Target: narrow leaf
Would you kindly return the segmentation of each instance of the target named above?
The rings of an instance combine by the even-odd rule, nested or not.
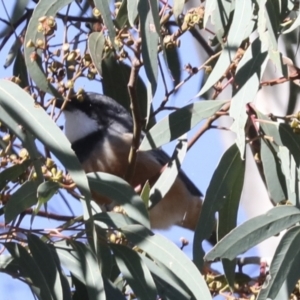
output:
[[[156,287],[150,272],[147,267],[136,252],[122,245],[113,245],[112,243],[111,248],[113,252],[118,266],[123,276],[129,284],[138,298],[142,299],[151,300],[156,299],[157,295]]]
[[[187,132],[195,126],[204,119],[210,117],[221,108],[224,104],[228,102],[227,100],[208,100],[206,101],[202,101],[190,104],[170,114],[159,122],[149,130],[143,140],[140,146],[140,150],[150,150],[154,148],[157,148],[179,137]]]
[[[194,264],[190,260],[178,247],[168,240],[157,234],[155,235],[146,228],[140,225],[130,225],[122,228],[122,231],[131,242],[135,244],[147,253],[151,257],[157,260],[164,265],[171,271],[181,280],[184,282],[196,299],[211,299],[211,296],[206,284],[201,274]]]
[[[222,216],[219,225],[219,234],[221,238],[235,226],[236,218],[236,207],[240,197],[242,189],[245,169],[245,162],[241,160],[237,146],[234,144],[224,153],[212,177],[204,200],[202,209],[198,223],[195,232],[193,246],[193,259],[198,268],[202,269],[203,265],[204,250],[201,243],[210,236],[215,227],[215,213],[220,211]],[[230,209],[231,216],[229,217],[222,208],[231,202],[235,203],[231,212]],[[228,219],[230,220],[228,225],[225,224]]]
[[[244,252],[268,238],[277,234],[300,221],[300,213],[299,209],[293,206],[280,206],[271,209],[265,214],[253,218],[245,222],[233,230],[218,243],[204,258],[209,261],[218,258],[227,258],[232,260],[240,254]]]
[[[51,252],[47,246],[40,238],[32,234],[28,236],[28,245],[31,253],[35,261],[39,267],[45,278],[48,284],[53,299],[63,299],[62,283],[61,282],[58,270],[57,271],[56,265]]]
[[[282,201],[287,199],[286,192],[286,188],[284,180],[284,176],[282,173],[278,159],[271,150],[269,144],[265,140],[261,140],[261,158],[263,166],[264,176],[265,174],[266,181],[271,198],[274,202],[278,203]]]
[[[105,42],[105,38],[102,32],[93,32],[89,35],[88,40],[88,45],[90,54],[93,62],[97,70],[99,75],[102,76],[102,67],[101,69],[102,61],[102,56]]]
[[[47,281],[45,278],[38,265],[32,257],[27,251],[24,247],[16,243],[10,242],[4,244],[6,248],[18,263],[22,271],[32,280],[33,284],[37,289],[34,290],[40,293],[40,299],[47,300],[52,300],[54,299],[51,294]]]
[[[116,176],[106,173],[98,172],[96,173],[90,173],[87,175],[89,183],[91,190],[117,202],[118,204],[122,205],[129,216],[146,227],[150,228],[148,213],[143,201],[140,197],[126,181]]]
[[[67,138],[54,122],[49,117],[45,110],[41,107],[35,104],[32,98],[23,90],[15,84],[6,80],[0,80],[0,103],[4,108],[15,120],[21,124],[39,139],[43,144],[47,146],[50,151],[60,160],[69,171],[73,179],[84,196],[89,200],[90,196],[89,188],[85,174]]]
[[[139,1],[138,8],[138,13],[139,13],[142,42],[142,55],[144,63],[146,75],[151,84],[152,90],[152,94],[154,95],[157,87],[158,67],[158,59],[157,55],[158,41],[158,33],[156,28],[155,23],[151,9],[150,3],[147,1]],[[155,0],[156,4],[157,6],[157,1]]]
[[[259,88],[261,78],[264,71],[265,66],[264,62],[267,57],[267,50],[265,52],[259,39],[257,38],[249,47],[246,51],[244,55],[239,64],[236,75],[236,84],[237,88],[234,92],[234,95],[232,100],[232,104],[230,108],[230,116],[235,120],[231,128],[236,134],[236,142],[240,150],[241,157],[244,157],[245,147],[245,125],[248,118],[248,114],[246,112],[246,104],[252,102],[256,95]]]
[[[185,1],[186,0],[174,0],[173,11],[173,13],[176,19],[177,19],[182,12],[184,7]]]
[[[12,194],[9,200],[5,206],[5,222],[8,223],[15,219],[18,215],[28,208],[36,204],[37,202],[36,189],[37,191],[37,183],[32,181],[26,181],[17,191]]]
[[[19,164],[17,164],[7,168],[0,173],[0,190],[2,190],[9,182],[14,180],[18,178],[21,174],[25,172],[25,171],[31,164],[32,163],[31,160],[26,160]]]
[[[187,150],[187,141],[185,137],[179,139],[174,152],[172,156],[172,160],[168,164],[167,168],[163,172],[155,183],[151,188],[149,198],[151,202],[151,207],[157,204],[168,192],[175,181],[179,172],[184,158]]]
[[[280,241],[278,246],[276,250],[270,267],[269,274],[267,277],[268,281],[263,284],[257,300],[270,299],[274,299],[277,295],[281,287],[285,280],[289,280],[289,285],[293,287],[293,289],[300,275],[299,268],[296,268],[293,273],[293,280],[289,275],[291,270],[295,264],[295,261],[300,259],[300,250],[299,246],[300,240],[300,227],[296,226],[287,231]],[[287,292],[291,293],[292,289]],[[292,279],[292,284],[290,281]]]
[[[31,41],[35,43],[39,39],[44,39],[44,35],[37,30],[40,18],[44,16],[54,16],[65,6],[71,3],[74,0],[64,0],[56,1],[40,0],[36,5],[27,27],[25,38],[24,45],[26,45]],[[34,47],[24,47],[24,53],[26,66],[32,80],[36,83],[39,88],[43,91],[51,94],[58,98],[61,98],[61,95],[56,89],[47,79],[42,66],[42,51],[38,50],[36,51]],[[32,58],[35,57],[35,59]]]
[[[115,42],[115,31],[113,21],[112,19],[109,5],[110,1],[108,0],[94,0],[95,5],[101,13],[101,17],[102,17],[105,24],[108,30],[108,34],[111,42],[114,47],[116,47]]]

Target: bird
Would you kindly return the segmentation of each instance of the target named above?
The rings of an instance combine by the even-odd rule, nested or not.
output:
[[[64,130],[67,137],[85,172],[102,172],[109,173],[124,178],[128,165],[128,158],[133,137],[133,120],[131,114],[121,105],[116,101],[108,96],[93,92],[84,92],[81,100],[75,98],[68,101],[63,110],[65,121]],[[166,195],[155,205],[150,209],[149,214],[151,228],[156,229],[166,229],[173,225],[177,225],[191,230],[195,230],[202,207],[202,193],[181,169],[175,181]],[[170,157],[161,149],[155,149],[147,151],[137,151],[136,162],[133,176],[131,182],[132,187],[143,186],[150,179],[157,178],[161,172],[162,168],[170,161]],[[93,194],[94,199],[101,207],[106,206],[114,205],[111,200],[97,194]],[[63,101],[56,100],[56,107],[61,108]]]

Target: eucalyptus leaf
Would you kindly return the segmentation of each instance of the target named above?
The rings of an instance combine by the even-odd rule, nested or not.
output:
[[[18,263],[20,267],[23,271],[31,280],[33,284],[36,288],[34,290],[38,293],[37,295],[39,299],[48,300],[54,300],[51,294],[51,290],[50,289],[47,281],[38,265],[32,257],[24,247],[19,244],[11,242],[3,243],[8,251],[14,258]]]
[[[109,174],[101,172],[91,173],[87,175],[90,187],[92,191],[99,193],[99,194],[115,201],[119,204],[122,205],[129,216],[146,227],[150,228],[148,213],[143,201],[140,197],[126,181],[114,175]]]
[[[129,225],[121,229],[129,241],[133,243],[143,250],[151,257],[155,259],[164,265],[177,276],[180,280],[184,282],[196,299],[211,299],[211,296],[206,284],[201,274],[194,264],[190,260],[180,249],[167,239],[157,234],[155,235],[146,228],[140,225]]]
[[[88,45],[90,54],[93,62],[97,70],[99,75],[102,76],[102,66],[101,68],[102,62],[102,56],[105,42],[105,38],[102,32],[93,32],[89,35],[88,40]]]
[[[62,285],[59,274],[54,259],[50,250],[44,242],[40,238],[32,234],[28,236],[28,245],[33,258],[43,274],[48,284],[53,299],[63,299],[63,294]]]
[[[177,19],[182,12],[184,7],[185,1],[186,0],[174,0],[173,11],[173,13],[176,19]]]
[[[232,260],[249,249],[270,237],[279,233],[283,230],[286,229],[300,221],[300,210],[293,206],[280,206],[271,209],[265,214],[250,219],[234,229],[206,254],[205,259],[209,261],[219,258],[226,258]]]
[[[225,104],[229,101],[225,100],[208,100],[206,101],[202,101],[190,104],[170,114],[164,118],[160,121],[147,132],[140,146],[140,150],[144,150],[144,151],[159,147],[181,136],[187,132],[195,126],[204,119],[212,116],[216,112]]]
[[[265,174],[266,181],[271,198],[274,202],[278,203],[282,201],[287,199],[286,185],[284,180],[284,176],[280,168],[280,163],[278,157],[274,155],[267,141],[263,140],[261,142],[261,158],[263,166],[264,176]]]
[[[35,104],[32,98],[23,90],[15,84],[6,80],[0,80],[0,103],[15,121],[21,124],[39,139],[58,158],[69,171],[73,179],[87,200],[91,199],[87,180],[84,172],[72,148],[70,143],[62,131],[58,127],[49,117],[45,110],[41,107]]]
[[[280,241],[278,246],[275,252],[274,257],[271,264],[269,274],[266,279],[265,284],[263,284],[257,300],[270,299],[274,299],[277,295],[282,285],[286,279],[294,281],[293,283],[289,282],[290,287],[294,288],[294,286],[299,278],[300,273],[298,268],[294,268],[293,276],[289,278],[290,272],[294,265],[295,261],[299,261],[300,257],[300,248],[298,247],[300,240],[300,226],[295,226],[287,231]],[[287,292],[291,293],[292,289]]]
[[[205,253],[201,243],[210,236],[215,227],[215,213],[220,212],[221,219],[219,221],[218,230],[218,234],[221,238],[234,228],[236,221],[237,208],[242,190],[245,170],[245,162],[240,158],[239,151],[236,145],[234,143],[223,155],[212,177],[204,200],[201,213],[195,232],[193,246],[193,259],[198,268],[202,269],[204,264],[203,258]],[[223,209],[224,205],[228,210]],[[228,209],[231,204],[232,208]]]
[[[248,114],[246,112],[246,105],[254,100],[260,85],[260,81],[264,71],[265,66],[264,62],[266,59],[268,53],[264,50],[260,40],[257,38],[249,47],[246,51],[244,55],[239,64],[236,75],[236,84],[237,88],[234,92],[234,95],[232,100],[232,104],[230,108],[230,116],[235,120],[231,128],[236,134],[236,142],[240,150],[241,157],[244,157],[245,147],[245,132],[244,128],[248,118]]]
[[[158,293],[153,279],[149,270],[142,260],[136,252],[122,245],[113,245],[112,243],[111,248],[113,252],[118,266],[123,276],[129,284],[138,298],[147,300],[151,300],[156,299]]]
[[[18,178],[21,174],[25,172],[27,168],[32,164],[31,160],[24,160],[22,163],[18,164],[16,164],[7,168],[0,173],[0,190],[1,190],[10,182]]]
[[[109,8],[110,1],[108,0],[94,0],[95,5],[97,9],[101,12],[101,16],[103,19],[106,26],[108,30],[108,34],[111,42],[114,48],[116,47],[115,40],[116,34],[115,36],[115,31],[113,22],[111,17],[110,6]]]
[[[172,186],[175,181],[180,170],[181,165],[186,154],[187,148],[187,141],[186,137],[181,137],[178,141],[171,160],[168,164],[166,169],[162,173],[158,179],[152,187],[150,191],[149,198],[152,207],[158,203],[168,192]]]
[[[8,223],[15,219],[18,215],[28,208],[29,208],[37,203],[37,198],[36,194],[37,186],[38,186],[36,182],[32,181],[26,181],[20,188],[11,195],[9,200],[5,206],[5,222]]]
[[[140,20],[140,28],[142,40],[142,55],[144,63],[146,75],[151,84],[152,90],[152,94],[154,95],[157,87],[158,67],[157,46],[158,48],[158,37],[159,37],[157,29],[155,26],[155,22],[151,8],[150,0],[146,2],[144,1],[139,1],[138,8],[138,12]],[[153,6],[158,4],[156,0]]]
[[[74,0],[64,0],[56,1],[40,0],[35,7],[32,15],[28,24],[25,37],[24,45],[27,45],[31,40],[34,44],[39,39],[44,40],[44,35],[37,30],[40,18],[44,16],[50,16],[54,17],[61,9],[72,2]],[[42,66],[42,50],[37,50],[33,47],[24,47],[24,51],[25,61],[29,75],[39,88],[43,91],[51,94],[58,98],[61,98],[61,94],[57,90],[47,79]]]

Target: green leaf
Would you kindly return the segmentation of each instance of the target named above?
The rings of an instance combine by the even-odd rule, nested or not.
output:
[[[34,141],[34,139],[31,134],[17,123],[8,112],[5,111],[4,107],[0,105],[0,119],[18,138],[22,141],[23,147],[27,149],[31,160],[34,166],[35,170],[37,174],[37,182],[41,182],[44,180],[41,168],[42,164],[40,160],[40,155]],[[0,97],[0,103],[1,101],[1,95]]]
[[[277,203],[287,199],[286,192],[285,178],[280,168],[280,163],[277,156],[276,157],[273,151],[272,151],[268,142],[264,140],[261,140],[261,158],[263,166],[264,176],[265,174],[266,182],[268,187],[268,191],[270,195],[272,200]]]
[[[127,300],[120,290],[109,280],[104,277],[104,279],[103,277],[105,291],[107,299],[120,300]],[[73,300],[75,300],[74,298]]]
[[[37,191],[38,201],[43,204],[50,200],[52,196],[56,193],[60,186],[59,183],[52,181],[48,181],[44,182],[38,186]]]
[[[165,50],[167,60],[167,64],[170,70],[172,77],[173,88],[180,82],[182,73],[180,62],[180,58],[179,51],[177,47],[172,47],[174,48],[166,49],[166,52]]]
[[[19,50],[16,57],[13,68],[13,75],[17,77],[21,80],[20,85],[20,87],[24,88],[28,86],[29,84],[27,70],[24,58],[24,56],[21,50]]]
[[[62,131],[58,127],[49,117],[45,110],[41,106],[35,105],[33,99],[23,90],[15,84],[6,80],[0,80],[0,103],[15,121],[22,125],[38,138],[63,164],[67,169],[80,190],[87,200],[91,199],[87,179],[79,161],[71,147],[70,143]]]
[[[222,2],[222,5],[219,5],[220,2],[217,0],[210,0],[212,1],[207,1],[205,2],[204,17],[203,26],[206,27],[209,18],[211,17],[211,23],[214,24],[215,31],[216,35],[216,41],[222,45],[224,44],[223,40],[222,39],[224,36],[228,34],[228,30],[230,25],[232,21],[232,16],[235,8],[235,4],[234,2],[230,2],[228,1]],[[217,43],[213,43],[212,46],[218,45],[217,44]]]
[[[110,7],[109,8],[110,1],[108,0],[94,0],[95,5],[97,9],[101,12],[101,16],[103,19],[104,23],[106,26],[108,30],[108,34],[111,42],[114,48],[116,47],[115,42],[115,31],[113,21],[111,16]]]
[[[100,271],[99,266],[97,259],[95,255],[88,246],[82,243],[78,242],[72,242],[74,248],[76,252],[78,258],[81,265],[82,272],[84,276],[85,282],[90,299],[94,299],[105,300],[106,298],[104,291],[103,279]]]
[[[103,93],[108,96],[114,99],[124,107],[131,113],[130,104],[130,99],[127,86],[128,84],[131,70],[129,66],[123,63],[117,62],[113,53],[111,53],[103,59],[102,62],[102,72],[103,78],[102,82],[103,86]],[[140,110],[141,114],[141,119],[146,119],[150,110],[151,113],[151,102],[147,104],[147,90],[143,80],[141,76],[137,76],[136,85],[136,90],[139,101]]]
[[[292,128],[287,124],[285,124],[281,123],[280,125],[279,123],[279,132],[282,144],[288,148],[293,156],[295,160],[297,167],[299,167],[300,165],[300,155],[299,157],[300,149],[300,136],[294,133]]]
[[[24,45],[31,41],[35,43],[39,39],[44,39],[43,33],[37,31],[38,26],[40,18],[44,16],[54,16],[65,6],[71,3],[74,0],[64,0],[56,1],[40,0],[36,5],[27,27],[25,38]],[[53,95],[58,98],[61,98],[61,95],[53,85],[49,83],[44,72],[42,64],[42,51],[38,50],[36,51],[34,47],[24,47],[24,51],[25,61],[27,68],[29,74],[32,79],[41,90],[45,92]],[[37,60],[32,60],[31,58],[35,51],[36,52]]]
[[[269,274],[266,279],[258,296],[257,300],[270,299],[274,299],[277,295],[281,287],[285,280],[287,280],[290,287],[289,294],[293,291],[295,285],[300,275],[299,268],[294,267],[297,260],[299,263],[300,255],[300,250],[299,246],[300,238],[300,226],[295,226],[286,232],[284,236],[282,237],[276,250],[270,267]],[[291,274],[291,269],[294,269],[292,273]]]
[[[250,219],[231,231],[231,233],[226,236],[205,256],[205,259],[209,261],[219,258],[227,258],[232,260],[240,254],[244,252],[268,238],[277,234],[283,230],[286,229],[300,221],[300,213],[299,209],[293,206],[280,206],[271,209],[265,214]]]
[[[158,67],[158,56],[157,58],[158,41],[159,35],[155,24],[155,20],[153,16],[156,12],[151,10],[157,6],[157,2],[156,0],[154,5],[150,3],[152,1],[139,1],[138,8],[138,12],[140,20],[140,29],[142,40],[142,54],[145,70],[147,77],[151,84],[152,91],[152,95],[154,95],[157,87]]]
[[[5,206],[5,222],[8,223],[15,219],[18,215],[28,208],[36,204],[37,202],[36,189],[37,191],[37,183],[32,181],[26,181],[17,191],[12,194],[9,200]]]
[[[31,253],[36,263],[43,274],[48,285],[53,299],[63,299],[62,285],[58,271],[54,260],[51,251],[43,241],[35,235],[32,234],[28,236],[28,245]]]
[[[187,141],[186,137],[183,137],[178,140],[178,144],[177,144],[171,160],[168,164],[166,168],[152,187],[150,191],[149,198],[151,202],[150,206],[152,207],[156,205],[168,192],[172,186],[176,179],[181,167],[181,165],[186,154],[187,148]]]
[[[128,20],[131,26],[134,27],[134,24],[138,16],[138,4],[139,0],[131,0],[127,2]]]
[[[12,14],[9,18],[10,23],[13,24],[19,20],[22,16],[24,13],[26,7],[29,2],[29,0],[19,0],[17,1],[13,1],[12,3],[13,7],[11,8]],[[0,39],[6,36],[10,30],[14,30],[15,29],[7,25],[1,30],[0,35]]]
[[[115,201],[124,207],[124,209],[130,217],[146,227],[150,229],[150,224],[148,216],[148,212],[145,206],[143,201],[140,197],[126,181],[116,176],[106,173],[99,172],[95,173],[90,173],[87,175],[90,187],[92,191],[99,193],[99,194]]]
[[[139,254],[141,258],[147,266],[151,273],[156,284],[157,289],[160,296],[161,296],[164,300],[166,296],[169,299],[191,299],[191,295],[185,290],[188,290],[183,282],[178,279],[173,273],[168,270],[168,268],[163,265],[157,265],[154,261],[150,260],[146,255]]]
[[[45,209],[47,203],[58,190],[60,186],[57,182],[51,181],[46,181],[39,185],[37,189],[37,193],[38,201],[37,205],[34,210],[34,215],[33,213],[31,221],[33,221],[34,216],[37,214],[40,209],[42,205],[45,205]]]
[[[48,300],[52,300],[54,299],[51,295],[50,289],[47,281],[38,265],[32,257],[27,251],[26,249],[19,244],[11,242],[8,243],[4,243],[4,245],[9,252],[19,264],[20,268],[31,280],[33,284],[36,288],[34,290],[40,293],[36,295],[40,298],[38,299]]]
[[[187,256],[174,244],[165,238],[159,235],[155,235],[148,229],[140,225],[130,225],[122,228],[122,231],[126,236],[129,241],[135,244],[150,256],[164,265],[177,276],[180,280],[184,282],[196,299],[211,299],[211,296],[206,284],[200,272]]]
[[[252,102],[256,95],[260,85],[260,80],[264,71],[265,66],[264,62],[267,57],[267,52],[262,49],[262,45],[258,37],[249,47],[246,51],[244,55],[239,64],[236,75],[236,85],[238,88],[234,91],[234,95],[231,103],[230,112],[230,116],[235,120],[231,128],[236,134],[236,142],[240,150],[241,156],[244,157],[245,147],[245,125],[249,116],[246,112],[246,104]]]
[[[297,177],[298,170],[297,169],[295,161],[289,150],[285,147],[283,146],[279,146],[278,157],[280,158],[281,162],[281,169],[285,177],[286,184],[287,190],[287,198],[292,204],[296,206],[298,202],[299,196],[299,181]]]
[[[128,2],[127,0],[123,0],[119,9],[115,20],[115,24],[118,29],[123,29],[125,25],[128,25],[128,17],[127,6],[128,6],[127,2]],[[133,2],[135,1],[129,0]]]
[[[230,64],[232,59],[235,57],[238,48],[244,39],[248,37],[245,34],[247,28],[252,22],[253,15],[252,10],[252,1],[236,1],[235,4],[234,13],[232,23],[230,27],[228,35],[227,42],[218,60],[212,71],[204,85],[200,91],[196,96],[197,97],[201,96],[213,86],[223,75]],[[219,2],[214,5],[219,6]]]
[[[154,148],[157,148],[179,137],[187,132],[195,126],[204,119],[210,117],[221,108],[224,104],[228,102],[227,100],[208,100],[206,101],[202,101],[190,104],[170,114],[159,122],[149,130],[145,136],[140,146],[140,150],[150,150]]]
[[[211,179],[203,204],[201,213],[195,232],[193,244],[193,259],[198,268],[203,269],[203,258],[205,253],[202,247],[202,242],[206,239],[210,237],[211,233],[215,227],[215,213],[220,211],[220,217],[218,229],[218,234],[221,238],[229,232],[236,224],[236,215],[243,184],[245,169],[245,162],[241,160],[237,146],[234,143],[223,155]],[[232,205],[229,210],[224,210]]]
[[[62,264],[79,280],[86,285],[88,293],[90,299],[99,299],[103,300],[106,299],[104,291],[103,281],[99,267],[99,264],[95,255],[88,246],[81,243],[73,241],[72,244],[72,249],[69,245],[68,247],[65,242],[56,243],[55,246],[56,253],[57,253]]]
[[[184,7],[185,1],[186,0],[174,0],[173,11],[173,13],[176,19],[177,19],[182,12]]]
[[[97,70],[99,75],[102,76],[102,66],[101,68],[102,62],[102,56],[105,42],[105,38],[102,32],[93,32],[89,35],[88,40],[88,46],[91,57],[94,64]]]
[[[150,186],[149,181],[145,181],[147,182],[145,183],[141,192],[140,196],[142,199],[146,207],[149,207],[149,201],[150,191],[151,187]]]
[[[14,180],[18,178],[21,174],[25,172],[25,171],[31,164],[32,163],[31,160],[26,160],[22,162],[22,163],[14,165],[8,168],[7,168],[0,173],[0,190],[2,190],[9,182]]]
[[[8,55],[7,55],[5,63],[3,67],[6,68],[10,66],[12,64],[21,48],[22,44],[19,38],[17,38],[10,49]]]
[[[123,276],[131,287],[138,298],[152,300],[157,298],[157,292],[155,284],[150,272],[145,264],[138,254],[138,253],[125,246],[121,245],[113,245],[112,243],[111,248],[113,252],[118,266]]]
[[[119,213],[109,212],[103,212],[94,215],[94,221],[99,221],[104,223],[113,228],[118,229],[131,224],[136,224],[136,222],[134,220],[127,216]]]

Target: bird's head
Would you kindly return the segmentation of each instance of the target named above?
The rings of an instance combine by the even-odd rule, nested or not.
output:
[[[104,95],[93,93],[84,93],[79,101],[76,97],[70,101],[68,101],[63,111],[65,118],[65,133],[71,143],[73,143],[88,136],[89,135],[99,131],[105,134],[109,132],[118,134],[119,133],[132,132],[132,119],[127,110],[113,99]],[[57,99],[55,104],[57,108],[62,108],[63,101]]]

